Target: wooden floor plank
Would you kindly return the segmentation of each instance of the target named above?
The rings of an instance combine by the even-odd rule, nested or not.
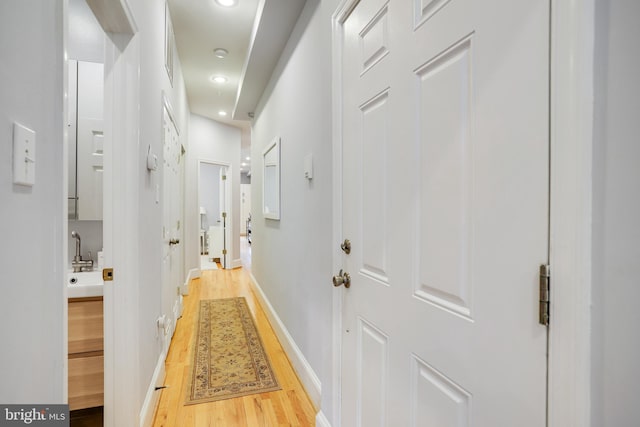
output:
[[[190,285],[190,294],[184,298],[184,308],[183,317],[178,321],[176,331],[167,357],[165,384],[155,416],[153,427],[210,427],[214,426],[231,427],[254,427],[295,426],[306,427],[315,425],[315,409],[294,371],[249,284],[250,278],[245,269],[203,271],[201,278],[193,280]],[[282,390],[207,403],[191,405],[185,405],[186,390],[191,363],[191,343],[194,338],[194,329],[197,324],[199,305],[199,300],[237,297],[245,297]]]

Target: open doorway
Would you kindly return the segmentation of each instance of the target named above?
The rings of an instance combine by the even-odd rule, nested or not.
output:
[[[240,196],[241,210],[240,224],[241,228],[240,239],[240,254],[242,266],[249,271],[251,270],[251,250],[252,234],[251,211],[251,171],[247,172],[241,172]]]
[[[67,172],[68,234],[66,238],[71,242],[67,256],[67,300],[68,356],[67,395],[72,424],[85,420],[91,420],[91,425],[103,426],[105,402],[104,398],[105,356],[112,348],[104,341],[104,286],[101,273],[103,266],[104,250],[110,251],[109,244],[105,245],[103,229],[109,218],[104,216],[104,170],[113,163],[104,161],[105,141],[105,72],[105,44],[108,40],[98,20],[85,0],[70,0],[67,9],[67,95],[65,99],[67,106],[67,141],[68,167]]]
[[[130,350],[138,342],[136,329],[131,327],[138,319],[136,286],[121,286],[132,282],[137,275],[136,265],[128,261],[138,255],[134,237],[130,232],[137,224],[134,207],[139,195],[129,185],[139,176],[135,164],[125,165],[125,160],[137,155],[138,95],[139,44],[135,36],[137,31],[127,0],[95,8],[96,0],[73,0],[63,7],[65,23],[64,49],[68,58],[65,63],[65,95],[64,103],[68,121],[65,150],[69,154],[66,180],[73,185],[66,189],[69,231],[76,231],[74,238],[68,232],[64,237],[66,245],[72,237],[75,241],[72,262],[65,260],[64,267],[76,270],[72,274],[88,273],[89,277],[69,277],[67,289],[68,304],[78,304],[65,312],[64,321],[67,325],[69,357],[65,368],[68,378],[65,396],[72,412],[92,410],[91,425],[117,426],[130,424],[139,414],[130,394],[122,390],[136,390],[135,375],[138,361],[136,352]],[[90,323],[92,327],[90,336],[86,326]],[[103,249],[103,257],[95,254]],[[68,285],[75,285],[72,293]],[[79,235],[83,235],[82,248]],[[115,174],[115,164],[120,166]]]
[[[214,270],[220,268],[230,268],[230,260],[228,256],[228,248],[230,240],[230,210],[231,206],[230,199],[230,184],[231,178],[229,173],[230,165],[223,163],[204,161],[200,161],[198,173],[199,236],[200,270]]]

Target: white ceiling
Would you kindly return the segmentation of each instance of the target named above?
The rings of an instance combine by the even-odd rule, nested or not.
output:
[[[253,113],[306,0],[238,0],[235,6],[223,7],[214,0],[168,0],[175,36],[178,53],[183,72],[191,112],[228,124],[246,129],[250,127],[250,113]],[[250,163],[244,159],[250,155],[250,138],[243,138],[242,161]],[[221,47],[228,51],[228,55],[222,59],[215,56],[213,50]],[[229,80],[223,84],[211,82],[210,77],[221,75]],[[228,116],[220,116],[218,111],[225,111]]]

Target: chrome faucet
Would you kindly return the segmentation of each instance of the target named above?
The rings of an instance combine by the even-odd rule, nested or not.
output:
[[[76,252],[72,262],[73,272],[75,273],[85,271],[91,271],[93,268],[93,259],[85,260],[82,259],[81,250],[81,240],[80,236],[76,231],[72,231],[71,237],[76,239]],[[89,251],[89,256],[91,259],[91,254]]]

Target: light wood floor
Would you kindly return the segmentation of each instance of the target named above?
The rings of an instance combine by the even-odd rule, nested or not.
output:
[[[234,427],[239,426],[246,427],[263,426],[267,427],[284,426],[315,426],[315,410],[293,370],[264,313],[250,288],[250,278],[244,269],[204,271],[201,278],[191,282],[190,295],[184,298],[185,306],[183,317],[178,321],[176,331],[166,361],[166,380],[154,421],[153,427],[196,427],[207,426]],[[184,406],[186,388],[191,362],[191,342],[198,315],[198,300],[234,297],[244,296],[252,313],[282,390],[208,403]]]

